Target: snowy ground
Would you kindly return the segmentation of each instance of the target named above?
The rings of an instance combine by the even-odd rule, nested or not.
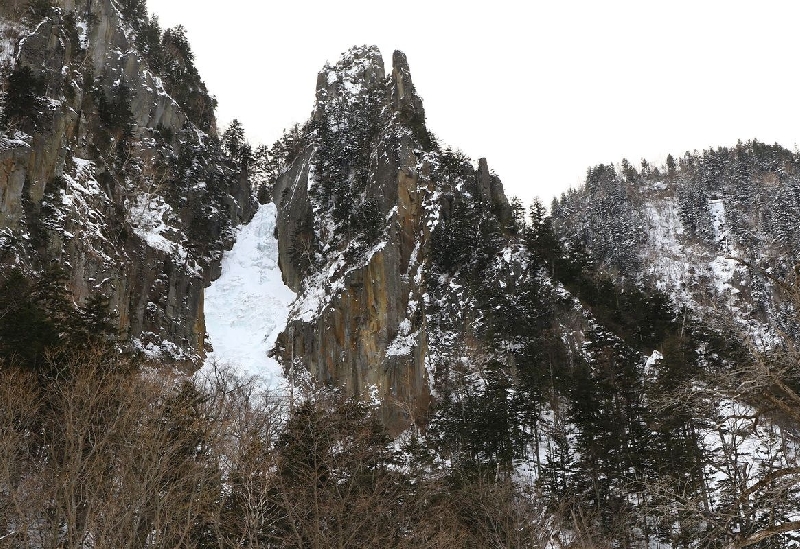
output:
[[[251,222],[239,229],[233,250],[225,253],[222,262],[222,275],[205,291],[205,306],[206,328],[214,351],[208,356],[204,370],[210,368],[214,362],[231,365],[241,374],[261,377],[267,388],[280,390],[286,385],[279,363],[267,355],[286,323],[290,303],[295,299],[295,294],[283,284],[278,262],[278,243],[274,236],[276,209],[273,203],[261,206]]]

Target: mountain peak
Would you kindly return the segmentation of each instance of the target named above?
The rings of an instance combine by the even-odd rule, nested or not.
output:
[[[335,64],[326,64],[318,75],[316,93],[316,105],[314,118],[320,120],[324,112],[329,110],[329,104],[332,100],[345,105],[352,104],[354,99],[379,89],[387,93],[386,100],[398,117],[399,121],[414,128],[423,128],[425,123],[425,113],[421,98],[416,93],[406,55],[399,50],[393,51],[391,76],[387,82],[383,57],[378,47],[365,45],[353,47],[344,52]]]
[[[385,71],[382,54],[376,46],[368,46],[355,46],[346,51],[334,65],[326,64],[318,74],[316,96],[318,106],[330,99],[340,99],[346,96],[356,96],[365,90],[371,89],[382,84],[385,79]]]

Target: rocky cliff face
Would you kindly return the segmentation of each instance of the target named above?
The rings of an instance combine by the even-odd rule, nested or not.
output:
[[[156,47],[164,66],[185,66],[186,52],[169,48],[166,40],[149,42],[150,58],[139,50],[144,42],[138,20],[123,16],[121,7],[113,0],[64,0],[39,13],[12,4],[4,7],[0,59],[3,63],[3,87],[7,97],[0,136],[0,261],[6,266],[16,265],[33,274],[57,266],[65,271],[70,291],[79,305],[96,292],[108,298],[123,338],[151,354],[164,354],[180,359],[194,359],[204,353],[203,289],[218,273],[222,250],[231,244],[233,226],[249,218],[254,210],[246,167],[224,155],[215,134],[213,113],[196,116],[196,98],[208,98],[202,85],[190,93],[165,87],[165,80],[148,64]]]
[[[441,167],[444,155],[426,128],[424,110],[412,81],[404,53],[394,52],[392,72],[386,77],[382,56],[375,47],[350,49],[335,66],[325,66],[318,77],[316,106],[310,122],[303,128],[301,143],[294,148],[295,156],[287,155],[273,191],[279,210],[278,233],[281,265],[286,283],[300,294],[277,346],[284,363],[296,362],[320,381],[344,386],[350,394],[371,395],[383,401],[386,423],[397,428],[424,417],[430,400],[430,377],[428,357],[428,327],[426,323],[427,275],[431,232],[448,209],[464,181],[481,190],[503,218],[510,216],[500,180],[490,174],[484,159],[477,170],[468,165],[462,181],[449,181]]]

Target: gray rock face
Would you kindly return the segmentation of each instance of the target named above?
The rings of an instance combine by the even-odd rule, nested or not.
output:
[[[222,251],[232,244],[232,227],[253,216],[255,207],[246,169],[235,164],[188,120],[183,108],[168,93],[134,46],[134,31],[124,21],[112,0],[62,0],[46,19],[34,25],[16,20],[19,10],[7,9],[5,15],[19,34],[15,67],[29,67],[47,84],[37,121],[23,120],[0,130],[0,265],[19,265],[32,272],[56,263],[66,271],[71,292],[79,304],[97,291],[108,296],[124,338],[151,354],[192,361],[204,354],[203,288],[218,275]],[[115,122],[128,111],[131,119]]]
[[[393,64],[392,79],[393,85],[391,89],[392,104],[395,111],[400,116],[400,120],[411,127],[417,126],[425,124],[425,113],[421,98],[417,95],[415,87],[411,79],[410,70],[406,56],[403,52],[395,51],[393,54]]]
[[[300,290],[303,278],[303,268],[292,254],[292,250],[310,247],[313,236],[313,212],[308,193],[308,185],[302,183],[308,181],[311,158],[313,151],[312,146],[307,146],[300,156],[291,163],[289,170],[283,173],[274,184],[273,194],[275,203],[278,209],[278,221],[276,225],[279,242],[279,265],[286,285],[296,292]]]
[[[331,101],[358,93],[355,87],[369,89],[383,86],[385,78],[385,70],[382,56],[378,48],[365,46],[360,48],[354,48],[345,54],[345,58],[335,67],[325,66],[318,75],[316,90],[316,105],[313,116],[314,120],[321,120],[325,115],[325,105]]]
[[[501,182],[498,177],[492,174],[489,169],[486,158],[480,158],[478,162],[478,188],[482,199],[494,205],[498,218],[502,224],[507,225],[510,221],[512,217],[512,212]]]

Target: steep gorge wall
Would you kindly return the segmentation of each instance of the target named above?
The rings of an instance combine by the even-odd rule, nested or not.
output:
[[[63,0],[40,21],[18,18],[20,12],[7,5],[3,46],[7,78],[27,67],[44,85],[44,92],[36,101],[37,112],[10,120],[0,135],[0,262],[20,266],[32,273],[58,266],[66,272],[69,288],[78,304],[97,292],[108,297],[123,338],[152,354],[164,354],[181,359],[195,359],[204,353],[203,289],[218,273],[222,251],[232,243],[232,227],[252,216],[254,207],[246,168],[225,157],[217,143],[213,121],[207,133],[200,130],[164,86],[135,45],[136,34],[113,0]]]

